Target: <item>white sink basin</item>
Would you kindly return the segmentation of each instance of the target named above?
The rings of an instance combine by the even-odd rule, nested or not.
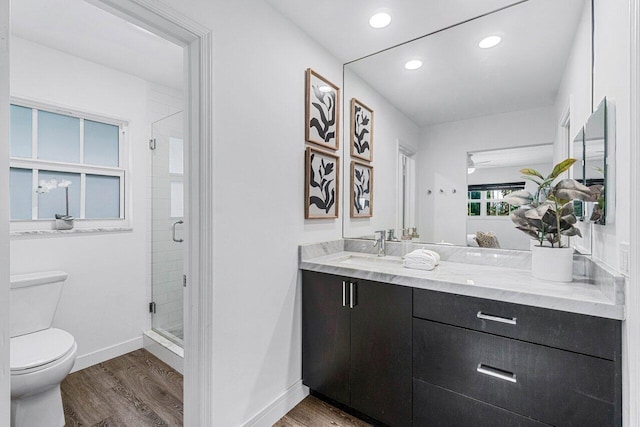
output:
[[[400,257],[389,256],[379,257],[374,255],[362,254],[351,254],[336,260],[337,262],[344,265],[348,265],[370,267],[403,267],[403,261]]]

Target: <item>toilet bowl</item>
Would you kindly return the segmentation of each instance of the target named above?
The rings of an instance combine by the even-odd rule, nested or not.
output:
[[[46,272],[11,277],[11,301],[12,307],[11,320],[10,357],[11,383],[11,427],[62,427],[65,423],[60,390],[60,384],[72,369],[76,356],[77,346],[72,335],[63,330],[51,327],[67,274],[63,272]]]

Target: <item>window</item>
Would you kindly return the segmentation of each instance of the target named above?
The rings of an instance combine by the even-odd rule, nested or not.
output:
[[[29,102],[15,101],[10,108],[10,212],[13,231],[29,229],[47,228],[48,222],[58,214],[69,214],[87,226],[106,226],[105,221],[119,220],[123,222],[125,218],[125,151],[124,146],[125,122],[34,104]]]
[[[524,181],[515,183],[488,184],[476,185],[468,185],[467,216],[490,217],[508,217],[510,213],[517,208],[509,204],[503,199],[512,192],[524,189],[525,185]]]

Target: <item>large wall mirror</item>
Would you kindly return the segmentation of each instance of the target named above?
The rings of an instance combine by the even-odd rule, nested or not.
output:
[[[353,218],[350,214],[350,178],[345,174],[343,193],[344,236],[354,238],[370,237],[377,230],[393,230],[396,237],[406,228],[416,228],[416,239],[422,242],[477,246],[476,233],[494,234],[499,248],[528,250],[530,239],[515,228],[508,215],[512,208],[501,200],[507,193],[526,185],[518,170],[530,166],[548,175],[555,163],[569,156],[573,140],[591,112],[592,80],[592,9],[590,0],[531,0],[510,6],[347,64],[344,68],[344,118],[343,171],[349,171],[353,160],[350,151],[350,102],[353,97],[375,112],[372,168],[375,176],[373,216],[369,218]],[[492,39],[482,42],[489,36],[501,38],[496,46],[486,47]]]

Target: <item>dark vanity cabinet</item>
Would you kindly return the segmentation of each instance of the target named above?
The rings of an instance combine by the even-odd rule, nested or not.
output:
[[[613,320],[490,300],[417,289],[414,293],[414,321],[413,326],[414,426],[536,426],[540,425],[596,427],[621,425],[620,322]],[[446,418],[446,413],[456,414]]]
[[[410,288],[307,271],[303,271],[302,310],[303,383],[318,393],[350,407],[383,423],[394,426],[410,426],[412,409],[412,288]]]
[[[303,334],[303,382],[313,390],[390,426],[443,427],[506,427],[563,426],[598,427],[622,425],[621,370],[621,321],[505,302],[341,277],[303,270],[302,308]]]

